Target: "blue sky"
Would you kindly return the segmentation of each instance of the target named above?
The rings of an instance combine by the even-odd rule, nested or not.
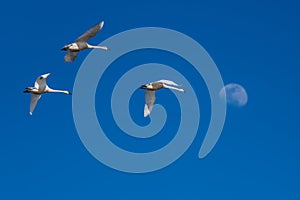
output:
[[[300,157],[300,138],[298,125],[299,97],[298,90],[299,66],[300,4],[296,1],[208,1],[138,1],[48,1],[4,1],[0,9],[2,30],[1,67],[2,103],[0,153],[0,199],[178,199],[299,199]],[[242,108],[228,107],[226,122],[220,139],[211,153],[204,160],[199,160],[197,156],[209,119],[209,98],[203,83],[199,79],[199,93],[203,113],[201,117],[200,130],[194,142],[185,154],[173,164],[161,170],[145,174],[128,174],[111,169],[92,157],[79,139],[72,116],[72,97],[63,95],[47,94],[42,97],[33,115],[29,115],[29,95],[23,93],[24,88],[32,85],[38,75],[51,72],[48,82],[51,87],[72,90],[77,71],[90,50],[82,51],[74,63],[63,63],[64,52],[59,49],[65,44],[71,42],[92,25],[101,20],[105,21],[104,29],[90,42],[96,44],[120,32],[134,28],[152,26],[170,28],[181,32],[191,37],[201,44],[214,60],[222,76],[224,83],[236,82],[244,86],[248,93],[249,100],[247,105]],[[165,56],[157,52],[137,52],[137,62],[160,61],[172,65],[182,61],[174,60],[172,56]],[[150,122],[138,115],[137,107],[143,109],[143,91],[138,90],[135,94],[136,100],[130,106],[133,118],[138,123],[144,125]],[[121,146],[127,146],[113,122],[106,123],[106,129],[117,130],[110,136]],[[96,107],[99,117],[111,114],[106,110],[101,114],[101,87],[96,94],[97,103]],[[123,64],[129,68],[134,63],[129,56],[119,61],[120,66],[112,66],[118,73]],[[178,103],[167,90],[158,94],[161,104],[168,103],[162,97],[171,97],[171,105]],[[114,73],[108,71],[103,83],[113,77]],[[172,117],[168,128],[172,131],[172,123],[176,123],[177,117]],[[154,145],[161,146],[167,141],[163,138]],[[188,70],[187,75],[194,76]]]

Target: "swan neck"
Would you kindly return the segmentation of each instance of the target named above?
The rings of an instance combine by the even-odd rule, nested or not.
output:
[[[107,50],[107,47],[105,46],[96,46],[88,44],[87,43],[88,48],[99,49]]]
[[[65,90],[58,90],[49,88],[48,91],[50,93],[63,93],[67,94],[69,92]]]
[[[164,87],[170,89],[176,90],[180,92],[184,92],[184,90],[182,89],[170,86],[164,84]]]

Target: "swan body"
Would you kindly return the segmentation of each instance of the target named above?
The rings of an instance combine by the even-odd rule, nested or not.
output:
[[[78,38],[77,37],[76,41],[70,44],[65,45],[61,50],[66,50],[67,52],[64,58],[65,62],[73,62],[76,58],[78,55],[79,51],[86,49],[98,49],[107,50],[109,49],[105,46],[97,46],[91,45],[87,43],[88,40],[96,35],[102,28],[104,24],[104,21],[103,21],[98,24],[95,25],[88,30]]]
[[[183,89],[175,87],[173,86],[179,86],[179,85],[172,81],[168,80],[158,80],[160,81],[152,82],[141,86],[139,87],[146,90],[145,95],[145,103],[146,101],[144,108],[144,117],[145,117],[149,116],[153,108],[154,103],[156,99],[155,95],[155,91],[161,89],[165,88],[179,91],[180,92],[185,92]]]
[[[31,116],[36,106],[38,101],[41,97],[42,94],[47,93],[62,93],[70,95],[72,93],[66,90],[56,90],[51,88],[47,85],[46,80],[50,75],[50,73],[48,73],[43,75],[42,75],[37,78],[34,84],[34,87],[29,87],[25,88],[24,93],[31,93],[30,110],[30,114]]]

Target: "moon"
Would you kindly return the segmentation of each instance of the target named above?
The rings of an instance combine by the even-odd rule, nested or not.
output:
[[[248,101],[248,96],[246,90],[240,85],[235,83],[231,83],[226,85],[220,90],[219,94],[221,98],[225,100],[225,97],[227,103],[234,106],[241,107],[246,105]]]

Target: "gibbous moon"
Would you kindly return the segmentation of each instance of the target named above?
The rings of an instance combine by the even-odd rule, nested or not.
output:
[[[235,83],[231,83],[224,86],[219,93],[220,97],[224,99],[225,101],[225,97],[226,95],[226,100],[228,104],[236,106],[241,107],[246,105],[248,100],[248,96],[245,89],[240,85]]]

